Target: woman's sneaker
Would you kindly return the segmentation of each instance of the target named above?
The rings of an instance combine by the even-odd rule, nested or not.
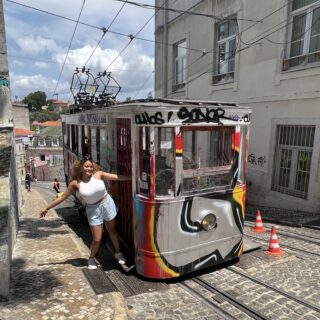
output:
[[[88,261],[88,269],[91,270],[97,269],[97,265],[95,259],[93,258],[89,258]]]
[[[117,253],[115,253],[115,257],[117,260],[119,264],[124,265],[126,262],[126,260],[121,252]]]

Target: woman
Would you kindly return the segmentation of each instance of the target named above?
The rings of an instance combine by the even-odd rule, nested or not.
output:
[[[97,269],[95,257],[99,249],[103,233],[103,223],[104,223],[108,231],[115,250],[115,256],[119,264],[125,264],[125,259],[120,251],[120,247],[116,229],[116,223],[115,218],[117,213],[114,201],[107,191],[103,180],[128,180],[132,178],[124,177],[120,178],[115,174],[99,171],[97,166],[90,157],[85,157],[80,161],[75,161],[72,170],[72,180],[63,195],[50,203],[45,209],[40,212],[40,218],[45,217],[48,211],[68,198],[72,194],[77,192],[81,199],[86,205],[86,212],[92,235],[92,242],[90,247],[91,251],[88,263],[88,269]]]

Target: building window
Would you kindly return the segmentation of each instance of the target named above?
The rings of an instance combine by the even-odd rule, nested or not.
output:
[[[59,146],[59,139],[57,138],[52,138],[52,146],[54,147],[55,146]]]
[[[187,64],[187,44],[186,40],[183,40],[173,46],[174,58],[174,80],[173,91],[175,91],[184,87],[185,85],[186,78]]]
[[[38,146],[46,146],[45,139],[43,138],[39,138],[38,141]]]
[[[40,156],[40,161],[45,161],[46,159],[45,160],[45,156],[46,155],[42,154]]]
[[[316,0],[293,0],[291,10],[289,28],[290,42],[287,49],[287,59],[284,59],[283,64],[283,72],[293,67],[300,66],[304,66],[311,63],[320,62],[320,3]]]
[[[215,61],[215,70],[213,78],[213,83],[216,84],[223,82],[232,82],[234,78],[235,63],[236,43],[237,27],[237,23],[236,18],[221,22],[217,24],[217,42],[216,47],[217,49]]]
[[[310,171],[314,140],[315,126],[283,125],[277,125],[277,138],[275,152],[275,167],[272,188],[273,190],[303,199],[307,199],[308,195],[308,189],[310,177]]]

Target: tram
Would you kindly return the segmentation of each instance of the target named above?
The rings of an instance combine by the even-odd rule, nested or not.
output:
[[[117,221],[120,236],[130,248],[135,258],[136,271],[143,276],[156,279],[164,279],[176,277],[230,260],[240,256],[243,250],[243,232],[246,192],[246,177],[248,142],[251,109],[231,103],[207,101],[161,99],[163,100],[141,100],[78,112],[62,116],[63,127],[65,169],[66,179],[70,179],[70,171],[73,161],[85,154],[90,154],[92,158],[103,170],[114,173],[132,176],[132,181],[113,182],[109,190],[113,197],[119,210]]]

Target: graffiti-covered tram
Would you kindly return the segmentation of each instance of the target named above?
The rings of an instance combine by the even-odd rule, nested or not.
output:
[[[70,178],[70,169],[74,160],[84,154],[88,154],[106,171],[133,176],[131,181],[112,183],[110,191],[119,209],[118,226],[121,236],[134,253],[137,272],[145,277],[162,279],[176,277],[233,259],[241,255],[243,248],[243,230],[246,188],[245,181],[246,176],[248,140],[251,109],[229,103],[185,100],[146,100],[114,105],[106,108],[89,110],[63,116],[64,152],[66,177]]]

